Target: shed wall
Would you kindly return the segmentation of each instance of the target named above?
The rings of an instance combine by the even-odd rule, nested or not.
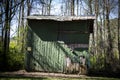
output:
[[[27,46],[30,47],[31,47],[31,51],[27,51],[26,58],[26,69],[29,71],[38,71],[55,72],[64,72],[66,64],[65,61],[65,57],[66,55],[70,57],[72,61],[74,61],[74,57],[77,56],[71,52],[71,48],[68,47],[68,44],[88,44],[89,40],[89,33],[82,33],[85,32],[89,32],[89,28],[87,27],[87,23],[86,21],[80,22],[78,21],[70,23],[71,22],[64,22],[48,21],[40,21],[30,20],[29,22],[28,20],[29,28],[28,26]],[[81,54],[80,51],[83,50],[88,49],[86,48],[75,48],[77,49],[73,49],[79,54]],[[83,32],[81,32],[82,30]]]

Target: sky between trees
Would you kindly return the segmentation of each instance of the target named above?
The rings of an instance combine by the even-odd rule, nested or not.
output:
[[[63,14],[62,8],[64,8],[61,6],[66,4],[62,1],[64,0],[52,0],[50,13],[51,15],[55,15],[62,16]],[[13,19],[12,22],[11,27],[12,25],[10,33],[10,37],[11,37],[15,36],[17,31],[16,32],[17,28],[18,22],[17,20],[19,15],[17,14],[16,14]],[[87,13],[88,9],[89,9],[87,4],[83,1],[81,0],[79,4],[80,5],[79,12],[80,15],[78,16],[84,16],[89,15]],[[41,9],[42,11],[42,9],[41,5],[38,3],[34,2],[33,5],[31,12],[31,15],[41,15],[42,13]],[[114,4],[110,6],[114,6],[114,8],[111,12],[110,15],[110,19],[118,18],[118,6],[116,4],[118,0],[114,0]],[[76,9],[77,5],[75,5],[75,15],[77,15],[77,7]],[[99,16],[98,19],[99,21]],[[27,18],[26,16],[25,18]]]

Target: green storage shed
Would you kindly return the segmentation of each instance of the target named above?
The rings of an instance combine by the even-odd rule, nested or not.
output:
[[[90,33],[94,32],[93,31],[93,26],[95,17],[93,16],[28,16],[27,20],[28,20],[27,40],[27,47],[25,59],[25,67],[27,71],[34,71],[53,72],[65,72],[66,63],[65,62],[65,56],[68,56],[71,60],[74,64],[74,62],[78,62],[79,64],[79,60],[78,56],[82,55],[82,52],[88,50],[89,38]]]

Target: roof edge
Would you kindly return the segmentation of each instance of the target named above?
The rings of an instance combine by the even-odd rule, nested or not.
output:
[[[62,21],[66,21],[79,20],[90,20],[88,19],[93,20],[95,19],[95,16],[28,16],[27,19],[34,20],[49,20]]]

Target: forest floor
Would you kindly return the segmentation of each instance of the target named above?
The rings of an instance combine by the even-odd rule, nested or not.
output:
[[[100,77],[94,77],[83,75],[70,74],[56,73],[52,73],[38,72],[27,72],[24,70],[18,70],[20,71],[8,72],[0,72],[0,80],[120,80],[119,78],[114,78]]]
[[[6,76],[10,77],[8,76],[13,77],[64,77],[75,78],[84,77],[88,77],[85,75],[80,75],[74,74],[70,74],[56,73],[52,73],[38,72],[28,72],[24,70],[18,70],[20,71],[8,72],[0,72],[0,77],[8,77]]]

